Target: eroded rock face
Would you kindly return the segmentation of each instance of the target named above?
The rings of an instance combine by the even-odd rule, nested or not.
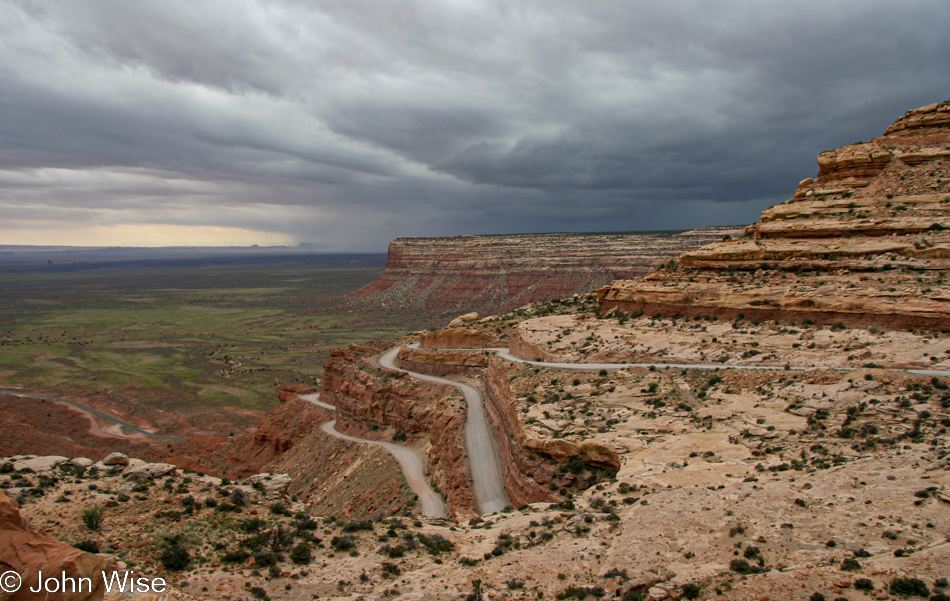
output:
[[[482,313],[506,311],[528,303],[586,293],[615,279],[642,275],[686,250],[698,248],[727,234],[736,235],[739,230],[733,228],[704,228],[687,232],[591,234],[533,234],[490,236],[460,236],[444,238],[400,238],[390,244],[385,274],[353,295],[353,304],[378,308],[461,312],[476,310]]]
[[[506,489],[515,505],[555,499],[548,485],[554,481],[557,489],[572,485],[584,489],[588,483],[559,472],[558,467],[574,458],[588,464],[617,472],[621,466],[619,455],[613,450],[598,442],[588,441],[577,443],[562,439],[542,438],[528,432],[524,427],[520,406],[510,388],[511,365],[504,360],[492,355],[484,379],[486,391],[486,406],[488,417],[498,443],[503,464],[510,467],[504,473]]]
[[[282,388],[278,393],[278,400],[283,403],[293,399],[302,394],[307,394],[316,392],[320,389],[303,384],[295,384]]]
[[[907,112],[878,139],[821,153],[818,158],[820,170],[817,179],[804,179],[791,200],[763,211],[761,221],[746,228],[745,235],[684,253],[675,264],[640,279],[618,281],[598,291],[601,308],[665,314],[735,316],[740,314],[761,319],[809,319],[823,323],[874,324],[905,328],[950,328],[950,290],[942,276],[950,267],[950,147],[950,101]]]
[[[399,431],[421,438],[428,438],[428,461],[432,476],[439,488],[447,494],[450,508],[455,513],[469,514],[474,512],[475,505],[472,479],[464,447],[465,406],[455,398],[453,389],[414,380],[400,373],[382,369],[370,362],[369,358],[383,349],[359,345],[352,345],[344,350],[334,350],[324,366],[324,373],[322,399],[336,407],[339,428],[344,431],[349,427],[363,428],[367,426],[392,427]],[[352,434],[362,436],[371,434],[362,430],[354,430]]]
[[[38,573],[42,571],[44,576],[65,574],[68,579],[90,578],[92,595],[87,587],[80,593],[58,593],[55,598],[70,600],[103,599],[104,585],[101,573],[110,568],[111,562],[105,557],[84,552],[57,540],[53,536],[27,528],[21,516],[16,502],[0,490],[0,560],[0,572],[13,571],[21,575],[23,584],[17,593],[10,594],[0,591],[0,599],[5,601],[40,600],[46,598],[46,593],[31,593],[28,589],[36,589]]]
[[[399,366],[408,370],[433,375],[468,373],[474,368],[485,368],[488,363],[488,353],[474,351],[436,351],[421,349],[415,349],[402,347],[397,357]]]
[[[563,465],[575,458],[588,465],[615,472],[620,469],[620,459],[615,450],[598,441],[573,441],[544,437],[528,431],[524,427],[522,407],[509,386],[509,381],[516,369],[508,362],[488,352],[475,350],[431,350],[404,348],[398,354],[399,366],[405,369],[437,375],[450,374],[462,374],[479,377],[484,395],[487,418],[498,446],[502,464],[506,466],[503,474],[506,491],[513,505],[518,506],[536,502],[557,500],[551,489],[573,488],[584,489],[595,481],[592,477],[584,478],[564,471]]]
[[[463,328],[449,327],[449,328],[420,335],[420,347],[424,349],[455,349],[499,347],[504,345],[493,337],[485,333]]]

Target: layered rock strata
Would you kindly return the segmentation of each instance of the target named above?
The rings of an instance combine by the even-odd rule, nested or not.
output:
[[[461,236],[442,238],[398,238],[390,244],[385,272],[382,276],[353,295],[352,301],[355,306],[440,313],[472,311],[487,312],[503,312],[528,303],[586,293],[615,279],[640,276],[689,249],[694,249],[727,235],[735,235],[742,232],[734,227],[714,227],[682,232],[645,232],[596,234],[562,233],[483,236]]]
[[[950,328],[950,292],[945,275],[950,265],[950,149],[950,101],[910,111],[890,126],[883,137],[819,154],[819,177],[802,180],[792,199],[763,211],[761,221],[746,228],[742,238],[726,240],[684,253],[676,262],[637,280],[620,280],[598,291],[600,308],[663,314],[737,316],[787,320],[806,319],[824,323],[876,324],[902,328]]]

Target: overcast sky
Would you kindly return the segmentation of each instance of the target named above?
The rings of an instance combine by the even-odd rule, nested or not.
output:
[[[763,208],[789,198],[799,180],[816,174],[818,152],[880,135],[905,110],[950,98],[950,2],[874,0],[794,2],[482,0],[113,0],[0,0],[0,244],[156,245],[169,244],[321,244],[325,250],[383,251],[394,237],[520,232],[667,229],[754,222]]]

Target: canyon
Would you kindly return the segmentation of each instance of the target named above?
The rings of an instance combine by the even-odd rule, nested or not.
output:
[[[573,235],[480,237],[398,240],[390,247],[391,269],[352,302],[390,303],[394,310],[454,311],[449,325],[387,341],[354,343],[330,352],[319,381],[274,387],[278,401],[253,432],[165,441],[147,448],[172,470],[151,478],[141,466],[92,471],[75,469],[68,458],[9,457],[0,461],[0,485],[20,506],[0,496],[0,509],[64,540],[76,540],[81,511],[99,502],[115,512],[114,529],[82,534],[102,546],[101,560],[130,562],[175,577],[175,599],[395,598],[442,601],[475,594],[497,599],[788,599],[947,598],[950,557],[950,315],[947,308],[950,111],[950,101],[907,112],[878,139],[819,154],[817,178],[804,179],[792,199],[763,212],[761,221],[742,230],[709,229],[689,251],[673,253],[669,233],[652,240],[662,248],[648,257],[643,238]],[[333,419],[339,432],[359,439],[400,443],[426,459],[429,485],[448,505],[447,519],[424,516],[395,459],[379,446],[333,437],[323,429]],[[480,470],[471,455],[473,393],[480,402],[507,503],[487,507],[478,491]],[[195,553],[187,571],[161,564],[162,552],[175,543]],[[294,543],[309,547],[305,563],[282,554]],[[247,497],[241,509],[216,509],[234,497]],[[67,419],[50,405],[51,424]],[[91,451],[89,440],[69,452]],[[553,283],[563,265],[565,283]]]

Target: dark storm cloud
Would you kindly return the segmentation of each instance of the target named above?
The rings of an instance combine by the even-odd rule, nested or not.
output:
[[[382,249],[392,236],[517,231],[651,229],[753,221],[761,209],[788,196],[799,179],[815,174],[818,151],[877,136],[903,110],[948,98],[950,6],[944,0],[901,3],[865,1],[776,3],[694,2],[489,2],[418,0],[401,2],[216,0],[42,2],[0,0],[0,209],[6,229],[41,229],[44,222],[231,227],[281,234],[288,240],[319,241],[338,249]]]

